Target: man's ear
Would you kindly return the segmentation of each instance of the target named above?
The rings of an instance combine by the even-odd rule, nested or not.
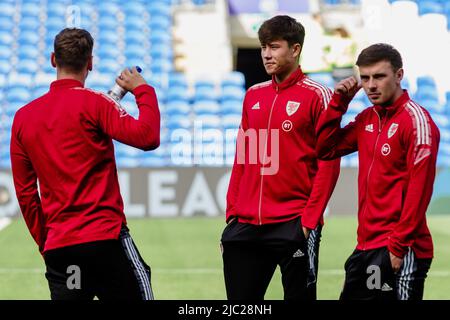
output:
[[[56,60],[54,52],[52,52],[51,55],[51,60],[50,58],[51,62],[51,64],[55,69],[56,67]]]
[[[89,60],[88,58],[88,62],[87,67],[89,71],[92,71],[93,67],[93,56],[90,56]]]
[[[293,51],[293,55],[296,59],[297,58],[299,57],[301,53],[302,47],[299,43],[295,43],[292,47]]]
[[[396,73],[397,83],[400,84],[402,80],[404,75],[404,71],[403,68],[399,68]]]

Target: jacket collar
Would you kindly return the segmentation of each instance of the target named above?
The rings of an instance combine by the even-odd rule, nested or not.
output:
[[[375,105],[374,107],[377,112],[381,115],[388,114],[388,115],[392,115],[397,112],[398,109],[402,106],[408,101],[410,100],[409,94],[408,94],[407,90],[404,89],[402,95],[394,101],[392,105],[387,106],[383,107],[379,105]]]
[[[275,75],[272,76],[272,87],[278,92],[294,85],[306,76],[304,74],[302,71],[300,65],[289,77],[282,82],[281,83],[277,83],[275,77]]]
[[[59,79],[61,80],[56,80],[51,83],[50,88],[51,91],[55,90],[72,88],[75,87],[84,87],[82,83],[80,81],[73,79]]]

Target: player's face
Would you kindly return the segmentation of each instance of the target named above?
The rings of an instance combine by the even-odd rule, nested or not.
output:
[[[389,105],[393,103],[400,86],[403,75],[403,69],[399,69],[395,73],[390,62],[386,61],[381,61],[372,65],[359,67],[361,83],[370,101],[375,105]]]
[[[261,45],[261,55],[265,69],[268,74],[277,76],[277,79],[282,81],[288,75],[298,66],[297,58],[300,53],[300,45],[296,44],[289,48],[288,42],[285,40],[276,40],[269,43]]]

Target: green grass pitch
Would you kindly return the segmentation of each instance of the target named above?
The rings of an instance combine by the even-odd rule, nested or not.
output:
[[[129,219],[131,234],[143,257],[152,269],[152,284],[156,299],[183,300],[213,300],[226,298],[222,270],[222,263],[219,242],[224,225],[224,218],[182,218],[178,219]],[[13,221],[8,227],[0,231],[0,299],[49,299],[49,292],[44,273],[44,263],[22,219]],[[354,248],[356,239],[356,217],[331,217],[326,220],[321,245],[319,270],[318,299],[338,299],[344,278],[343,267],[345,261]],[[430,216],[428,220],[435,244],[435,255],[425,288],[425,299],[450,299],[450,220],[450,216]],[[283,299],[279,270],[277,270],[267,291],[266,299]]]

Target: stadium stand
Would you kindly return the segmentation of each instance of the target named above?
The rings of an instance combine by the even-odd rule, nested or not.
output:
[[[54,37],[63,27],[76,25],[86,28],[91,32],[96,42],[94,48],[94,70],[88,78],[86,85],[102,92],[107,92],[122,67],[138,65],[144,69],[143,75],[155,88],[159,99],[162,116],[162,130],[163,142],[157,152],[145,153],[115,142],[118,164],[124,167],[177,165],[171,157],[172,148],[177,143],[169,141],[176,130],[193,130],[195,124],[201,121],[204,129],[230,130],[235,137],[240,121],[242,103],[245,93],[246,79],[243,73],[232,70],[232,46],[227,24],[227,16],[221,18],[216,11],[224,1],[214,0],[161,0],[147,1],[139,0],[98,2],[93,0],[23,1],[0,1],[0,134],[1,148],[0,167],[9,168],[9,140],[13,116],[17,109],[37,97],[47,92],[49,83],[55,78],[55,71],[48,62]],[[430,61],[442,61],[449,52],[449,43],[442,51],[442,39],[448,39],[450,27],[450,2],[443,0],[373,0],[370,4],[379,3],[390,19],[398,18],[400,10],[405,20],[400,21],[398,30],[392,30],[386,41],[395,44],[405,56],[405,66],[408,77],[403,83],[417,101],[429,110],[441,130],[442,138],[438,162],[440,166],[450,166],[450,88],[447,74],[448,67],[430,65],[425,73],[423,60],[425,56]],[[318,13],[334,11],[363,12],[370,1],[364,0],[318,0]],[[418,27],[431,29],[438,37],[424,38],[420,49],[415,50],[401,33],[416,31]],[[361,91],[351,104],[343,123],[351,121],[355,115],[370,104],[367,98]],[[332,68],[324,71],[314,70],[308,72],[311,78],[331,88],[337,79]],[[361,48],[369,42],[377,40],[364,25],[359,32],[349,28],[350,34]],[[122,102],[131,116],[137,116],[132,95],[128,94]],[[226,143],[224,155],[229,166],[235,147],[230,141]],[[357,154],[346,157],[342,162],[342,166],[357,166]],[[315,22],[318,28],[314,31],[327,37],[325,30]],[[200,64],[210,73],[194,73]],[[210,147],[215,143],[210,140]],[[180,165],[187,162],[179,161]]]

